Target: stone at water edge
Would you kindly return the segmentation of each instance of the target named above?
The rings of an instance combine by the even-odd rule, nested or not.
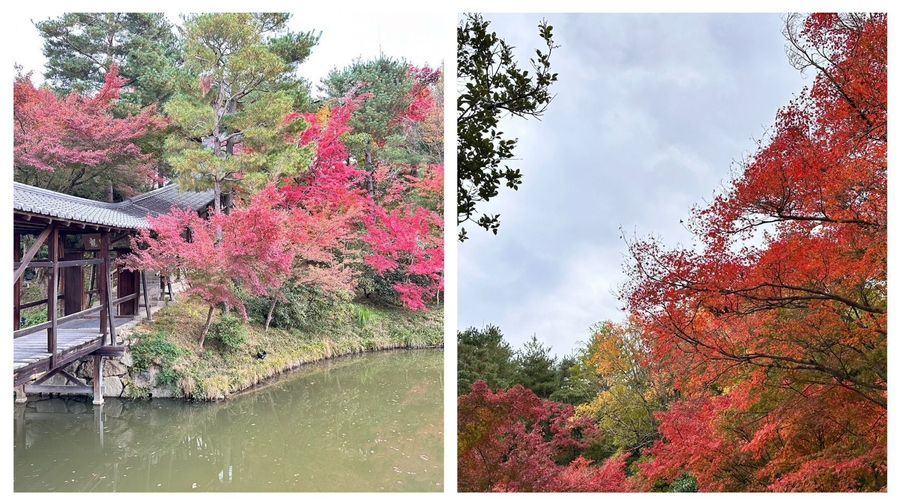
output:
[[[102,391],[102,395],[105,397],[120,397],[124,390],[124,385],[122,381],[119,377],[112,376],[103,378]]]

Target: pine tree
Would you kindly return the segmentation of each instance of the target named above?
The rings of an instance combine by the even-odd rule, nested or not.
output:
[[[222,196],[239,180],[249,177],[251,184],[260,189],[269,180],[298,173],[310,166],[307,151],[285,145],[283,136],[303,130],[302,121],[285,124],[284,118],[293,111],[304,81],[292,77],[293,70],[308,56],[319,37],[312,33],[292,33],[287,28],[288,14],[225,13],[192,15],[186,18],[184,27],[185,67],[190,77],[166,105],[166,112],[177,128],[166,140],[166,150],[171,153],[168,158],[184,186],[197,189],[214,189],[216,210],[222,210]]]
[[[517,371],[516,379],[518,383],[531,390],[541,398],[548,398],[558,387],[556,367],[556,358],[550,355],[551,350],[549,346],[545,346],[533,335],[529,341],[518,351],[515,360]]]

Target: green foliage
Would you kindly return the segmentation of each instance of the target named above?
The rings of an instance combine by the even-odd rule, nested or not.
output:
[[[140,335],[135,362],[143,365],[168,360],[171,364],[159,366],[162,377],[158,378],[184,397],[205,400],[221,399],[299,365],[338,356],[385,349],[434,347],[443,345],[443,313],[439,306],[428,312],[412,312],[408,310],[352,303],[345,299],[335,299],[330,310],[307,328],[292,327],[272,328],[266,332],[262,326],[265,315],[249,324],[243,324],[247,336],[246,351],[222,351],[218,345],[212,346],[202,353],[197,353],[196,338],[204,323],[206,306],[188,298],[182,298],[157,312],[152,326],[153,332]],[[149,391],[131,388],[128,393],[132,397],[144,397]],[[356,313],[367,313],[366,327],[360,327]],[[160,342],[174,345],[177,351],[160,350]],[[258,352],[265,352],[265,358],[258,358]],[[168,354],[170,358],[161,358],[158,354]]]
[[[663,373],[652,374],[643,363],[646,359],[646,351],[638,328],[630,325],[620,326],[607,321],[594,326],[594,333],[586,362],[587,367],[593,372],[599,388],[595,397],[577,406],[576,411],[578,415],[592,418],[605,433],[604,440],[609,451],[628,451],[647,446],[658,437],[658,421],[654,412],[666,410],[672,395],[671,384]]]
[[[511,169],[503,163],[513,158],[517,140],[506,138],[498,128],[500,119],[507,115],[518,117],[541,117],[552,99],[550,88],[557,79],[557,74],[550,71],[550,55],[555,48],[551,26],[545,22],[539,24],[539,35],[544,43],[544,49],[538,49],[534,58],[530,60],[532,71],[520,69],[513,53],[514,48],[489,29],[490,23],[477,14],[467,14],[459,24],[457,30],[457,58],[460,92],[457,99],[458,156],[458,201],[457,206],[460,241],[466,239],[466,230],[461,224],[473,221],[479,226],[496,234],[499,228],[499,215],[482,214],[475,220],[479,212],[476,206],[497,196],[502,184],[515,191],[523,180],[519,169]]]
[[[371,60],[356,59],[352,64],[340,69],[333,69],[323,80],[320,88],[328,98],[338,99],[355,90],[373,94],[354,115],[350,122],[355,133],[364,133],[377,143],[382,143],[393,133],[397,132],[397,126],[392,120],[405,108],[413,81],[408,72],[410,66],[407,61],[395,59],[383,55]],[[365,159],[365,151],[350,149],[358,159]]]
[[[589,367],[587,362],[590,356],[586,347],[578,348],[573,356],[567,356],[560,361],[557,367],[558,378],[557,382],[558,388],[548,397],[553,401],[575,405],[591,401],[601,391],[596,375]]]
[[[310,148],[299,148],[285,141],[285,135],[298,128],[305,127],[304,123],[285,125],[283,119],[299,104],[308,104],[308,83],[294,76],[295,67],[307,58],[317,41],[318,34],[288,32],[286,26],[290,14],[213,13],[186,16],[184,26],[186,79],[182,80],[178,92],[165,107],[175,129],[166,142],[167,160],[174,168],[183,186],[196,190],[211,189],[216,190],[217,200],[240,180],[246,180],[244,188],[253,191],[280,177],[295,175],[307,169],[312,157]],[[247,156],[233,156],[239,147],[247,147]]]
[[[247,339],[247,329],[243,321],[240,317],[230,314],[225,314],[219,320],[212,324],[209,335],[209,339],[220,342],[227,350],[236,350],[241,348],[246,345]]]
[[[692,476],[688,474],[685,474],[673,481],[669,486],[668,492],[686,493],[691,492],[698,492],[697,480]]]
[[[48,318],[47,309],[44,307],[36,307],[38,308],[24,310],[21,312],[22,320],[21,328],[24,328],[47,322]]]
[[[131,92],[123,94],[123,102],[137,108],[164,101],[172,92],[173,78],[181,61],[181,51],[172,26],[163,13],[67,13],[58,17],[36,22],[35,25],[44,40],[43,53],[46,58],[45,77],[57,91],[95,92],[102,87],[106,73],[113,64],[119,67],[121,75],[130,81]]]
[[[163,368],[157,373],[155,381],[155,385],[161,387],[175,388],[179,385],[183,375],[177,370],[170,368]]]
[[[140,334],[138,338],[138,342],[132,345],[130,349],[132,356],[135,370],[139,371],[144,371],[157,364],[162,370],[171,369],[179,358],[188,354],[188,350],[181,348],[170,340],[168,333],[161,331],[155,331],[148,333]]]
[[[358,304],[353,304],[352,309],[356,322],[360,328],[364,328],[379,315],[371,308],[367,306]]]
[[[457,335],[458,355],[458,395],[463,395],[469,393],[473,383],[479,380],[484,380],[494,390],[511,387],[515,382],[516,375],[513,359],[513,352],[508,343],[504,341],[502,333],[498,327],[489,325],[482,329],[469,328]]]
[[[558,386],[558,376],[556,368],[556,359],[550,353],[550,346],[545,346],[533,335],[529,341],[518,351],[515,358],[516,370],[516,382],[531,390],[540,397],[545,399],[555,392]]]
[[[274,309],[272,318],[271,327],[276,328],[299,330],[303,331],[312,330],[328,320],[339,317],[343,303],[339,296],[328,294],[314,287],[291,284],[284,287],[280,293],[281,298]],[[249,316],[255,323],[264,324],[272,301],[268,298],[251,296],[246,293],[240,293],[241,298],[245,305]]]
[[[272,38],[268,42],[268,47],[271,52],[278,56],[281,60],[290,65],[294,66],[298,65],[307,59],[310,55],[313,47],[318,43],[321,33],[317,34],[310,32],[293,33],[289,32]]]

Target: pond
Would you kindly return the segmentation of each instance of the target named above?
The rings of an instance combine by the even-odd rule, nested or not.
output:
[[[309,365],[267,385],[220,403],[193,403],[176,400],[129,401],[108,399],[102,407],[92,406],[89,398],[29,398],[28,404],[15,406],[14,490],[28,491],[441,491],[443,478],[443,353],[438,350],[410,350],[370,354]]]

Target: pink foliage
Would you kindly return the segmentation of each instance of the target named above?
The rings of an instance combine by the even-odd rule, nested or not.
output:
[[[170,274],[180,270],[190,284],[187,294],[201,299],[210,305],[224,304],[236,308],[246,318],[246,310],[235,293],[238,285],[257,295],[265,295],[280,288],[289,277],[296,252],[288,234],[289,214],[278,208],[281,198],[275,189],[267,189],[253,198],[247,206],[237,207],[228,214],[214,214],[207,220],[201,218],[195,212],[175,209],[168,214],[148,218],[151,227],[143,230],[131,241],[134,253],[126,259],[126,265],[133,269],[156,270]]]
[[[74,93],[61,98],[46,88],[35,88],[28,76],[17,78],[14,84],[14,162],[17,168],[31,168],[39,171],[52,172],[62,168],[73,168],[137,171],[150,180],[154,175],[152,156],[142,152],[136,142],[155,129],[165,127],[167,123],[151,106],[132,116],[119,118],[112,115],[112,108],[125,82],[114,65],[107,74],[103,88],[93,98]]]

